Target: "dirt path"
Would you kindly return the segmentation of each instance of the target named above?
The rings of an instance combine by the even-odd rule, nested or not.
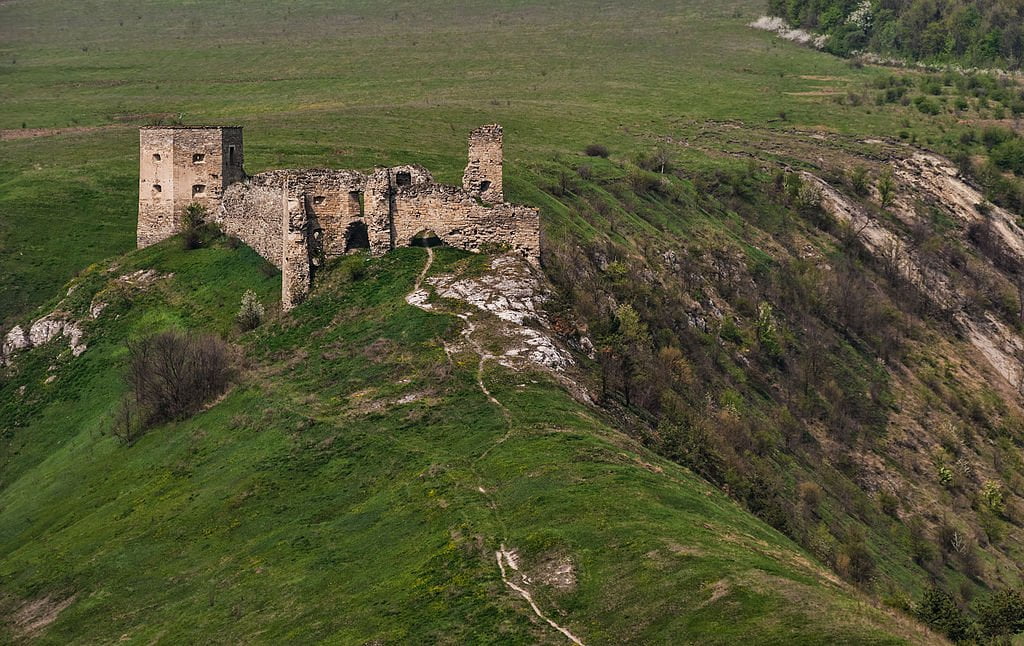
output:
[[[473,469],[476,473],[475,465],[489,454],[491,450],[508,439],[512,434],[514,427],[510,412],[505,405],[492,394],[486,386],[483,379],[486,362],[492,358],[474,338],[475,326],[467,313],[447,312],[456,316],[464,322],[465,326],[461,334],[468,344],[479,357],[476,374],[477,385],[488,401],[500,410],[507,426],[506,433],[495,441],[492,445],[473,461]],[[529,581],[523,574],[518,577],[518,583],[509,578],[509,571],[518,573],[518,562],[514,551],[507,549],[503,542],[499,550],[495,553],[502,580],[507,586],[525,599],[536,616],[564,635],[573,643],[579,646],[584,646],[582,641],[572,633],[545,615],[538,606],[528,588]],[[435,258],[431,247],[426,247],[427,257],[426,263],[416,279],[413,289],[406,297],[406,302],[425,311],[435,313],[440,311],[427,302],[428,294],[423,285]],[[505,528],[505,524],[497,515],[497,502],[484,487],[482,478],[477,472],[478,484],[478,491],[486,497],[500,527]],[[452,352],[445,343],[445,351],[450,361]]]
[[[93,126],[85,126],[61,128],[32,128],[10,129],[0,129],[0,141],[6,141],[69,134],[75,134],[88,133],[103,130],[128,127],[120,124],[109,124],[111,125]]]

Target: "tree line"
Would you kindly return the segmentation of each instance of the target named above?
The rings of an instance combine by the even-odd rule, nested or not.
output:
[[[867,51],[911,60],[962,64],[971,66],[1019,69],[1024,58],[1024,0],[769,0],[769,12],[788,20],[793,25],[830,35],[826,49],[843,56],[859,51]]]

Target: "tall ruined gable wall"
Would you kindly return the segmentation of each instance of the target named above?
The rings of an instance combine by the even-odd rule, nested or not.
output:
[[[500,125],[493,124],[479,127],[471,133],[468,142],[468,162],[463,175],[463,190],[479,194],[484,201],[496,204],[504,202],[503,183],[503,130]]]
[[[535,264],[539,264],[540,250],[539,211],[533,208],[508,204],[489,206],[479,203],[472,194],[458,188],[434,184],[397,190],[395,197],[394,226],[396,246],[408,246],[415,235],[425,230],[432,231],[446,243],[457,248],[478,252],[487,244],[506,246],[522,255]]]

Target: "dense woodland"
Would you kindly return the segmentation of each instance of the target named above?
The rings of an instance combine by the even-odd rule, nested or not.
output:
[[[968,65],[1019,69],[1024,55],[1024,0],[769,0],[770,13],[784,17],[793,25],[828,33],[831,37],[825,47],[843,56],[862,49],[886,55],[924,61],[964,63]]]

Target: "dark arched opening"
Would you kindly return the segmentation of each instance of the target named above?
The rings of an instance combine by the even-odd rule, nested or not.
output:
[[[362,221],[355,221],[348,226],[345,233],[345,251],[348,252],[357,249],[369,249],[370,246],[369,241],[367,225]]]
[[[410,241],[410,246],[419,247],[436,247],[441,246],[445,243],[432,230],[424,230],[414,235]]]
[[[482,180],[479,185],[479,192],[485,192],[489,190],[492,184],[489,180]]]

